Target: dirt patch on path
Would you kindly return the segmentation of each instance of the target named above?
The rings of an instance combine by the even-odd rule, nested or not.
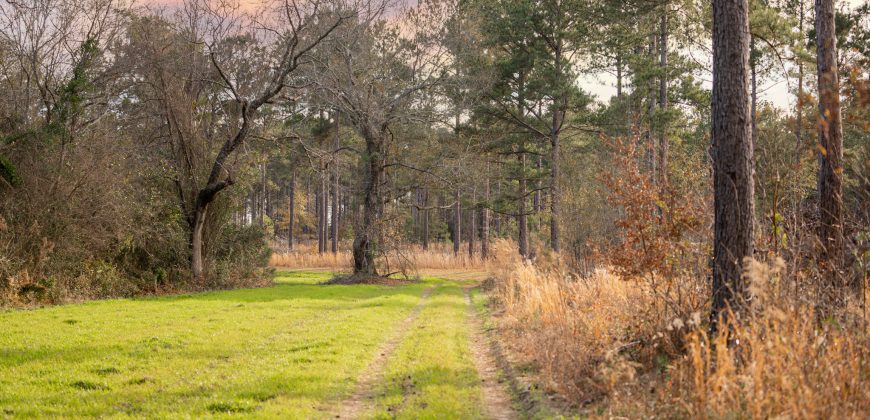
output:
[[[413,308],[411,313],[401,322],[397,329],[389,339],[381,345],[376,354],[375,358],[368,366],[361,376],[354,392],[350,397],[342,402],[340,407],[333,411],[332,418],[353,419],[361,417],[371,406],[376,395],[377,385],[382,380],[387,362],[403,339],[425,305],[428,298],[436,287],[431,287],[424,291],[418,304]]]
[[[499,370],[498,355],[493,354],[492,340],[484,333],[482,321],[472,301],[469,288],[465,288],[464,292],[466,300],[469,306],[469,313],[468,317],[471,348],[476,368],[481,379],[481,386],[483,394],[484,411],[488,418],[499,419],[517,419],[521,416],[513,409],[513,401],[506,387],[512,383],[510,376],[505,375],[507,379],[503,380]]]

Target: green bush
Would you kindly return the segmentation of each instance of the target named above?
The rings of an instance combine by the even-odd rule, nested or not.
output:
[[[271,273],[267,268],[271,252],[267,240],[268,236],[266,228],[256,225],[244,226],[229,224],[222,229],[220,236],[215,247],[209,255],[213,268],[209,276],[209,287],[223,288],[267,285],[271,280]]]

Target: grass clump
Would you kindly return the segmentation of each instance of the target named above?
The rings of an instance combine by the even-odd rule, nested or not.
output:
[[[210,412],[215,413],[237,414],[240,413],[249,413],[258,409],[258,407],[250,402],[233,401],[231,402],[217,402],[209,404],[207,408]]]
[[[71,383],[71,387],[86,391],[107,390],[111,389],[107,385],[95,382],[83,380],[79,380]]]

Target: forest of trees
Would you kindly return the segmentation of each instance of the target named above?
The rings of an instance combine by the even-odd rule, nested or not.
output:
[[[117,0],[28,0],[2,3],[0,17],[0,278],[9,302],[61,302],[68,298],[131,295],[179,289],[254,284],[265,276],[270,248],[284,253],[314,240],[320,253],[351,249],[356,276],[383,275],[382,258],[450,241],[454,252],[488,257],[494,238],[509,238],[524,259],[556,254],[577,274],[608,264],[633,275],[656,272],[710,276],[713,318],[747,297],[741,274],[745,257],[783,256],[794,272],[816,278],[826,305],[836,306],[867,279],[870,147],[867,76],[870,71],[870,5],[838,5],[831,0],[614,1],[604,0],[429,0],[414,6],[382,0],[309,0],[252,5],[196,0],[160,7]],[[596,97],[577,81],[598,78],[616,89],[611,98]],[[765,98],[761,88],[786,84],[790,98]]]

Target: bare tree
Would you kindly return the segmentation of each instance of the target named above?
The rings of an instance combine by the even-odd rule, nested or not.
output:
[[[412,168],[399,161],[389,150],[394,138],[394,125],[403,122],[431,119],[432,109],[423,103],[422,92],[432,88],[442,80],[447,60],[436,38],[441,33],[436,29],[444,15],[437,10],[438,4],[432,3],[405,11],[386,20],[386,12],[393,4],[386,2],[367,2],[364,7],[357,6],[356,20],[342,27],[320,55],[320,67],[314,79],[321,94],[354,128],[363,139],[365,149],[360,151],[363,160],[362,189],[363,194],[362,215],[355,228],[355,237],[353,245],[354,273],[368,276],[377,274],[376,261],[383,251],[382,229],[385,204],[394,197],[388,189],[387,174],[388,168]]]
[[[165,67],[166,60],[152,59],[148,79],[157,89],[157,99],[161,102],[165,121],[171,135],[175,137],[176,160],[183,166],[192,166],[191,148],[201,147],[204,138],[220,145],[214,153],[206,149],[202,168],[189,168],[176,174],[180,200],[189,225],[190,267],[195,280],[203,279],[203,237],[209,210],[219,193],[236,182],[233,172],[235,151],[242,147],[256,129],[264,107],[274,102],[288,87],[295,88],[295,72],[308,62],[311,51],[332,33],[348,17],[340,15],[331,15],[325,20],[321,12],[326,6],[322,0],[295,0],[268,2],[252,13],[243,12],[237,3],[191,0],[186,2],[176,18],[176,38],[186,37],[187,61],[206,60],[209,70],[191,67],[187,75],[169,75]],[[211,99],[212,109],[194,109],[207,114],[183,116],[191,107],[183,105],[202,94]],[[210,120],[211,128],[203,129],[197,120]],[[153,54],[159,56],[162,50],[154,46]],[[187,99],[172,100],[180,94],[186,95]],[[179,38],[168,42],[177,43]]]
[[[114,200],[135,194],[120,166],[127,168],[137,163],[124,161],[130,152],[128,135],[117,132],[111,105],[123,82],[113,49],[126,22],[130,6],[123,0],[23,0],[0,2],[0,123],[0,219],[5,219],[14,247],[0,251],[8,259],[22,263],[13,270],[27,269],[35,276],[49,275],[38,261],[51,258],[55,266],[68,269],[91,255],[108,252],[113,248],[119,232],[127,229],[134,210],[119,205]],[[104,177],[116,177],[120,182],[107,183]]]

